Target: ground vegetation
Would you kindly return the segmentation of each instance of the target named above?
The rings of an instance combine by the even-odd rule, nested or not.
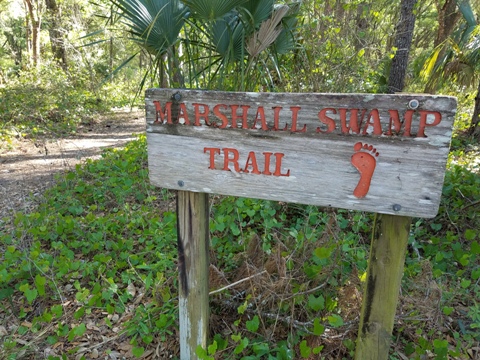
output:
[[[154,86],[273,92],[387,92],[396,57],[405,49],[396,47],[403,1],[370,0],[292,2],[236,0],[168,1],[130,0],[71,1],[0,1],[0,168],[20,143],[48,144],[47,139],[66,139],[83,134],[96,124],[114,126],[112,109],[142,105],[144,88]],[[178,358],[177,261],[174,193],[149,185],[145,136],[140,134],[122,149],[106,149],[100,158],[87,160],[56,176],[55,181],[30,200],[31,206],[6,214],[0,220],[0,359]],[[207,349],[197,348],[200,359],[348,359],[353,357],[369,251],[373,214],[243,198],[212,196],[210,224],[211,340]],[[415,24],[403,79],[402,92],[431,92],[458,97],[458,107],[440,210],[435,219],[413,219],[390,355],[390,359],[474,359],[480,357],[480,235],[479,75],[480,1],[428,0],[414,3]],[[2,181],[10,175],[0,170]]]

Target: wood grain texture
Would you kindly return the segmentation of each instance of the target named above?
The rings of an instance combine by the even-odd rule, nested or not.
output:
[[[177,226],[179,262],[179,305],[180,339],[180,360],[198,359],[195,351],[198,345],[207,348],[209,319],[209,303],[208,299],[209,283],[209,229],[208,194],[179,191],[177,195]]]
[[[149,89],[146,94],[147,133],[150,178],[153,185],[173,189],[275,200],[407,216],[434,217],[438,211],[456,104],[456,99],[450,97],[417,95],[303,94],[207,92],[201,91],[166,89]],[[172,119],[180,115],[180,123],[187,117],[190,124],[167,124],[166,114],[163,122],[155,122],[158,117],[154,101],[158,101],[164,112],[167,102],[171,102]],[[397,111],[401,120],[407,111],[411,111],[411,127],[401,123],[396,135],[387,135],[390,129],[394,129],[391,111]],[[214,114],[213,107],[222,104],[221,112],[228,121],[228,125],[221,129],[223,120]],[[278,127],[286,131],[261,130],[261,126],[273,129],[276,110]],[[212,126],[207,126],[205,116],[196,118],[195,113],[208,109],[207,122]],[[325,113],[327,123],[320,121],[319,112],[325,108],[332,109]],[[361,166],[366,158],[375,160],[364,172]],[[418,106],[414,111],[408,107],[412,100],[418,101]],[[272,175],[276,171],[277,158],[275,154],[279,154],[279,176]],[[234,129],[231,118],[234,113],[239,117]],[[351,122],[352,110],[357,113],[358,121]],[[357,189],[360,184],[364,187],[364,196]],[[378,120],[371,116],[373,110],[378,112]],[[225,157],[232,159],[237,156],[236,161],[225,161]],[[246,110],[245,124],[241,115]],[[181,103],[185,112],[178,109]],[[421,111],[424,112],[423,127]]]
[[[355,360],[387,360],[389,352],[396,310],[404,267],[405,255],[407,248],[411,221],[409,217],[385,215],[377,215],[372,240],[361,314],[356,349]]]

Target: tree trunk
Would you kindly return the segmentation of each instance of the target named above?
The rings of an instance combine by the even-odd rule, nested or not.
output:
[[[391,69],[389,77],[387,93],[394,93],[402,91],[404,87],[410,49],[412,41],[415,22],[415,16],[413,12],[414,7],[418,0],[402,0],[401,5],[401,15],[396,27],[396,32],[394,45],[397,50],[392,61]]]
[[[437,36],[434,43],[434,47],[436,47],[445,41],[452,33],[457,23],[461,16],[461,13],[457,9],[457,0],[446,0],[442,8],[437,1],[438,17],[439,26],[438,29]]]
[[[25,40],[26,44],[27,60],[27,65],[30,66],[32,65],[32,54],[31,29],[31,25],[29,13],[26,1],[23,2],[24,6],[24,9],[26,14],[25,19]]]
[[[434,49],[443,44],[448,38],[452,33],[457,23],[461,16],[461,13],[457,9],[457,0],[446,0],[443,6],[441,7],[437,0],[436,4],[438,15],[438,28],[437,35],[434,42]],[[425,87],[424,92],[427,93],[434,94],[436,91],[436,81],[429,81]],[[436,68],[440,62],[445,53],[445,46],[439,53],[435,62],[434,68]]]
[[[38,67],[40,64],[40,48],[41,44],[40,41],[41,19],[41,5],[37,2],[35,5],[32,0],[23,0],[26,6],[28,11],[28,15],[31,32],[31,57],[34,67]]]
[[[61,29],[61,13],[59,8],[57,5],[56,0],[45,0],[46,7],[48,10],[49,28],[49,32],[50,40],[53,56],[54,58],[64,71],[67,71],[67,62],[66,51],[63,37]]]
[[[473,114],[471,124],[469,129],[469,133],[474,136],[477,140],[480,140],[480,81],[479,81],[477,93],[475,99],[474,113]]]

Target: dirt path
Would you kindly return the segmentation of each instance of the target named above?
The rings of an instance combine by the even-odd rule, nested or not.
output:
[[[121,147],[135,138],[134,134],[144,133],[145,129],[144,111],[135,111],[131,112],[117,112],[90,123],[82,125],[75,136],[58,139],[46,137],[35,141],[22,139],[14,141],[10,150],[0,145],[0,230],[3,222],[2,218],[10,218],[13,212],[30,209],[35,204],[35,198],[42,194],[44,190],[53,184],[55,174],[64,171],[74,169],[76,164],[82,163],[85,159],[99,157],[103,149],[110,147]]]

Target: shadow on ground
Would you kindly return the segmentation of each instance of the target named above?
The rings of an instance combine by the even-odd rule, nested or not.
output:
[[[0,220],[5,217],[11,216],[13,212],[29,209],[35,201],[36,197],[52,184],[57,173],[70,170],[87,159],[99,157],[104,149],[114,147],[122,147],[128,142],[135,139],[135,135],[145,132],[145,120],[143,111],[134,111],[132,112],[117,112],[104,117],[97,121],[80,126],[76,134],[67,138],[61,138],[45,137],[33,140],[23,139],[15,139],[10,149],[0,149]]]

